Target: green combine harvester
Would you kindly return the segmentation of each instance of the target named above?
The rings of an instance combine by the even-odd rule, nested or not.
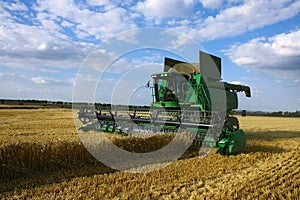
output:
[[[152,85],[149,81],[147,86],[152,89],[153,102],[151,104],[149,110],[133,109],[125,111],[121,109],[92,111],[87,109],[81,109],[78,114],[78,118],[85,124],[81,129],[85,131],[91,130],[127,134],[140,133],[175,132],[178,134],[183,131],[195,133],[194,141],[198,141],[203,147],[218,147],[217,153],[225,155],[235,155],[240,153],[244,150],[246,143],[245,136],[243,130],[239,128],[239,123],[236,117],[231,116],[231,111],[238,108],[238,103],[237,92],[245,92],[246,97],[251,97],[250,87],[246,86],[233,84],[221,81],[221,58],[201,51],[199,53],[199,63],[189,63],[165,57],[164,72],[152,74]],[[92,122],[94,118],[97,122]]]

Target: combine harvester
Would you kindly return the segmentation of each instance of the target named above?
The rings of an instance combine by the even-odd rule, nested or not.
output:
[[[217,153],[225,155],[235,155],[240,153],[244,150],[246,143],[245,136],[243,130],[239,128],[239,123],[236,117],[231,116],[231,111],[238,108],[238,103],[237,92],[245,92],[246,97],[251,97],[250,87],[246,86],[233,84],[221,81],[221,58],[201,51],[199,51],[199,58],[200,62],[195,64],[179,61],[165,57],[164,72],[152,74],[152,84],[147,84],[152,90],[153,101],[150,106],[150,110],[133,109],[125,111],[121,109],[101,110],[95,112],[87,109],[81,109],[78,114],[78,118],[86,125],[80,129],[86,131],[93,129],[97,131],[119,133],[130,135],[137,133],[176,132],[178,134],[183,131],[196,133],[194,140],[203,146],[213,146],[218,148]],[[90,123],[94,118],[98,121]]]

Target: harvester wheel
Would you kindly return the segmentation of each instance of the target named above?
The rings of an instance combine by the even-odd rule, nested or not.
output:
[[[243,130],[239,129],[238,129],[230,139],[227,146],[226,153],[228,155],[235,155],[243,152],[245,148],[246,144],[246,139]]]

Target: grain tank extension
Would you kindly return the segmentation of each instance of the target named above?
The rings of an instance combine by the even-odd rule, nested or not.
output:
[[[244,92],[247,97],[251,97],[251,92],[248,86],[233,84],[221,81],[221,58],[201,51],[199,53],[199,63],[189,63],[165,57],[164,68],[163,72],[151,74],[152,82],[147,84],[152,89],[153,99],[149,110],[133,109],[129,111],[116,110],[100,110],[95,112],[91,112],[83,109],[79,111],[78,116],[81,121],[87,124],[80,129],[85,130],[93,129],[108,132],[112,132],[121,133],[129,135],[135,132],[144,132],[148,133],[163,132],[176,132],[187,131],[196,132],[195,141],[199,141],[203,145],[214,146],[218,148],[217,152],[224,155],[229,155],[241,153],[244,149],[246,144],[246,140],[243,130],[239,128],[239,123],[237,118],[230,115],[231,111],[238,108],[238,101],[237,92]],[[97,123],[91,121],[96,117]],[[129,121],[134,123],[128,123]]]

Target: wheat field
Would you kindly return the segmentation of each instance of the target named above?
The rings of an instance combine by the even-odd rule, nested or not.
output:
[[[0,109],[0,116],[1,123],[0,136],[0,199],[299,199],[300,195],[300,118],[284,118],[262,117],[239,117],[240,125],[245,132],[247,139],[247,145],[244,153],[234,156],[224,156],[216,154],[214,149],[206,157],[200,157],[197,149],[191,148],[178,160],[158,170],[146,173],[131,173],[114,170],[95,160],[82,144],[75,128],[72,111],[68,109]],[[133,138],[121,136],[107,135],[110,140],[117,145],[127,150],[138,152],[151,151],[165,145],[173,138],[169,135],[159,135],[149,138]]]

